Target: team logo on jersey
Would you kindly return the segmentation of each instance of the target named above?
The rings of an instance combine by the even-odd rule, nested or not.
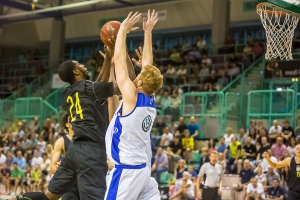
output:
[[[151,116],[149,115],[143,120],[142,124],[142,128],[144,132],[146,132],[150,129],[152,122]]]

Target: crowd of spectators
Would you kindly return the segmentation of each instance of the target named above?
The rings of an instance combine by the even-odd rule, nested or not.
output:
[[[170,199],[175,199],[179,196],[183,199],[201,199],[201,182],[199,189],[197,182],[199,170],[203,164],[209,162],[209,157],[212,151],[217,151],[219,154],[219,163],[222,167],[225,174],[239,174],[239,183],[231,188],[231,197],[233,200],[238,199],[259,199],[263,200],[275,199],[279,199],[283,200],[286,196],[288,176],[288,168],[276,169],[271,168],[263,157],[263,153],[267,152],[273,162],[281,161],[286,158],[295,156],[295,146],[300,143],[300,116],[298,119],[298,126],[294,128],[290,126],[289,120],[284,120],[281,126],[276,119],[272,125],[268,130],[262,121],[251,120],[249,128],[240,128],[238,134],[233,134],[232,128],[228,127],[224,136],[220,137],[218,141],[212,138],[206,138],[207,144],[196,151],[196,143],[199,139],[200,131],[199,126],[196,122],[193,116],[187,125],[181,116],[177,123],[166,124],[162,118],[158,118],[154,126],[153,137],[153,144],[156,151],[152,167],[152,174],[159,183],[162,172],[167,172],[173,174],[174,178],[169,180],[168,186]],[[199,150],[201,154],[199,161],[191,163],[192,157],[191,156]]]
[[[64,132],[57,120],[58,119],[53,119],[47,118],[41,130],[39,120],[40,119],[36,118],[28,124],[25,120],[21,120],[15,119],[15,120],[11,127],[7,128],[3,127],[0,133],[0,142],[1,150],[0,163],[1,167],[0,180],[3,185],[4,190],[0,193],[15,195],[19,193],[34,191],[44,191],[44,190],[51,179],[50,162],[53,152],[53,147],[55,142]]]

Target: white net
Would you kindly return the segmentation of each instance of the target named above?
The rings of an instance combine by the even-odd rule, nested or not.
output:
[[[261,5],[257,7],[257,12],[260,16],[261,20],[266,32],[266,36],[267,40],[265,58],[268,60],[279,57],[282,60],[286,59],[287,60],[293,60],[292,53],[292,43],[294,32],[299,20],[296,16],[293,16],[283,12],[274,10],[269,10],[265,5]]]

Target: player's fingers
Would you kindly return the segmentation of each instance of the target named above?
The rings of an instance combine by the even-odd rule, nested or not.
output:
[[[132,11],[128,14],[127,19],[131,19],[130,18],[132,14]]]
[[[142,56],[141,55],[140,53],[136,48],[135,51],[138,57]]]
[[[135,23],[141,19],[142,15],[141,13],[138,15],[137,15],[134,21],[134,23]]]
[[[139,47],[139,50],[142,55],[143,52],[143,48],[141,47]]]
[[[132,58],[132,60],[135,64],[139,63],[135,60],[137,59]]]
[[[150,17],[150,9],[148,9],[147,18],[149,21]]]
[[[154,17],[154,19],[155,21],[158,17],[158,13],[156,13]]]
[[[151,18],[153,18],[155,14],[155,9],[153,9],[151,16]]]
[[[155,18],[157,19],[153,22],[156,24],[159,18]]]
[[[134,19],[138,16],[138,12],[135,12],[131,18],[131,20],[136,20]]]
[[[140,28],[138,27],[134,27],[130,30],[133,31],[138,30]]]
[[[100,55],[104,57],[105,57],[105,54],[103,52],[99,51]]]

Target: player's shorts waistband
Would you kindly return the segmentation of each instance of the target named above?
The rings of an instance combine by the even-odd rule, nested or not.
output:
[[[146,163],[144,163],[144,164],[132,166],[130,165],[115,165],[115,168],[120,169],[141,169],[146,167]]]

